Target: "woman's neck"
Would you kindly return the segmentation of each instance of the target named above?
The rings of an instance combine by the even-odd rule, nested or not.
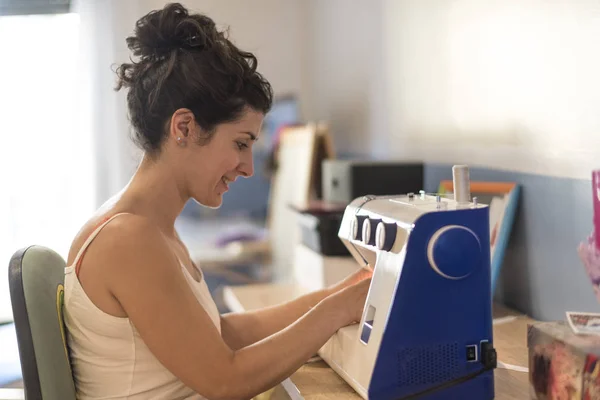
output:
[[[183,182],[178,182],[174,173],[164,164],[159,160],[154,160],[145,155],[134,175],[124,190],[118,202],[120,207],[130,209],[155,221],[164,233],[170,236],[175,237],[175,220],[181,212],[189,197],[183,191]]]

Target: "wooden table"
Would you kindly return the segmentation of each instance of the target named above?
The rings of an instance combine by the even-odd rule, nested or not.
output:
[[[298,399],[315,400],[362,399],[359,395],[334,371],[323,361],[319,360],[307,363],[298,370],[272,392],[271,399]],[[508,309],[500,305],[494,305],[494,345],[497,351],[499,362],[525,368],[528,368],[527,325],[535,321],[526,316]],[[224,291],[225,302],[232,311],[241,311],[255,309],[278,304],[292,299],[306,293],[306,290],[296,285],[276,284],[260,284],[254,285],[231,287],[226,287]],[[498,367],[495,371],[496,400],[529,399],[529,388],[528,373]]]

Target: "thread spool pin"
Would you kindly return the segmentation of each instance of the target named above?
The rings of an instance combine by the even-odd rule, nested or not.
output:
[[[467,165],[456,165],[452,167],[453,177],[454,199],[457,203],[461,204],[470,203],[470,182],[469,169]]]

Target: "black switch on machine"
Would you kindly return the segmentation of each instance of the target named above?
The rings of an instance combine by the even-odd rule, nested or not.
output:
[[[476,345],[469,345],[466,347],[467,355],[467,362],[473,362],[477,361],[478,357],[477,356],[477,352],[478,346]]]

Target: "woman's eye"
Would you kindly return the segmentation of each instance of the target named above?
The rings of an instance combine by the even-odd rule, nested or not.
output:
[[[240,150],[242,150],[249,147],[248,146],[246,143],[240,142],[236,142],[239,149]]]

